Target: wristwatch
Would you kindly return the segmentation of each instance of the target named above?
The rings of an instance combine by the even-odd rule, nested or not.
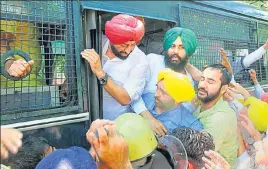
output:
[[[108,80],[108,75],[109,74],[105,73],[105,76],[99,79],[98,78],[100,85],[104,86],[107,82]]]

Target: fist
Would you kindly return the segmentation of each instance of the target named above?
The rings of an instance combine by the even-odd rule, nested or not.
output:
[[[31,67],[34,63],[34,62],[35,61],[31,60],[28,62],[27,63],[24,59],[21,59],[14,61],[7,70],[8,74],[14,77],[20,77],[25,76],[29,71],[30,73]]]

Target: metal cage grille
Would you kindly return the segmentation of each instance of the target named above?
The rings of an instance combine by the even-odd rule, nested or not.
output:
[[[268,73],[267,66],[267,56],[265,60],[265,56],[261,59],[252,64],[249,68],[244,69],[241,64],[241,58],[249,54],[257,49],[259,43],[259,46],[263,45],[267,38],[267,25],[261,25],[257,26],[257,22],[253,21],[234,17],[230,15],[226,14],[227,15],[213,13],[192,8],[186,7],[182,7],[182,27],[189,28],[195,32],[197,36],[199,41],[199,45],[197,50],[190,60],[192,64],[196,66],[200,69],[207,65],[217,63],[217,60],[220,60],[219,49],[224,48],[227,53],[228,57],[233,69],[233,72],[236,82],[246,85],[250,85],[250,77],[248,73],[248,69],[255,69],[258,76],[259,82],[264,83],[268,81],[267,74]]]
[[[5,77],[1,73],[1,118],[6,117],[3,115],[9,115],[13,114],[13,119],[17,119],[21,117],[20,113],[27,112],[26,117],[35,115],[30,113],[34,111],[47,110],[42,113],[52,113],[51,109],[62,108],[57,111],[53,111],[53,113],[71,111],[70,107],[78,105],[77,92],[76,59],[75,54],[74,40],[73,3],[70,1],[1,1],[1,68],[6,70],[10,74],[13,67],[14,63],[21,64],[22,55],[11,55],[14,59],[6,61],[2,59],[8,51],[12,51],[16,50],[25,52],[34,62],[31,68],[31,74],[22,79],[15,81]]]

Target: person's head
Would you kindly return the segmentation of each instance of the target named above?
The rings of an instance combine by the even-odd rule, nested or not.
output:
[[[165,61],[166,67],[173,69],[175,71],[182,71],[185,67],[190,56],[195,52],[197,45],[197,38],[194,32],[189,29],[177,27],[174,27],[166,32],[164,36],[164,43],[165,57]]]
[[[145,29],[145,19],[141,16],[133,16],[142,22],[144,26]],[[141,40],[136,42],[136,44],[137,46],[141,44],[141,42],[142,38]]]
[[[192,100],[195,94],[194,88],[193,88],[189,78],[185,75],[178,73],[175,72],[170,69],[166,68],[166,69],[161,70],[158,75],[158,79],[157,88],[155,95],[155,103],[157,107],[164,111],[167,111],[178,106],[179,104],[183,102],[187,102]]]
[[[131,162],[133,167],[142,166],[146,164],[147,160],[147,158],[150,158],[154,150],[156,149],[157,145],[157,141],[151,128],[147,121],[141,116],[137,114],[133,113],[125,113],[121,115],[115,120],[115,122],[117,131],[123,136],[128,143],[129,153],[129,159]]]
[[[198,91],[197,95],[199,99],[202,103],[208,103],[215,100],[218,100],[218,98],[222,97],[225,92],[227,91],[228,87],[229,84],[231,80],[231,76],[228,72],[226,68],[220,64],[214,64],[209,66],[203,71],[203,72],[200,80],[198,86]]]
[[[197,131],[190,128],[177,128],[173,130],[172,135],[179,139],[182,143],[184,146],[188,157],[189,163],[188,168],[195,168],[193,169],[201,168],[203,165],[202,157],[206,156],[205,155],[204,152],[206,151],[213,150],[215,149],[215,145],[214,145],[212,136],[208,133],[205,131]]]
[[[23,145],[16,155],[13,156],[11,160],[11,165],[12,169],[26,169],[24,168],[30,169],[34,169],[39,162],[46,156],[55,150],[54,149],[52,146],[50,146],[48,142],[45,138],[41,137],[34,137],[30,136],[24,141],[23,141],[22,145]]]
[[[36,167],[36,169],[66,169],[97,169],[97,167],[96,163],[88,151],[83,148],[79,147],[70,147],[72,148],[64,149],[59,149],[55,151],[47,156],[41,161],[39,163]]]
[[[136,43],[142,39],[145,31],[143,23],[138,19],[132,16],[125,14],[120,14],[115,16],[110,20],[112,21],[107,21],[105,25],[105,34],[109,40],[111,49],[115,56],[123,60],[126,59],[129,55],[134,49],[136,45]]]

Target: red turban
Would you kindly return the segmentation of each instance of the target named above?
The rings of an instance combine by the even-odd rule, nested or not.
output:
[[[261,95],[261,100],[268,103],[268,93],[265,93]]]
[[[143,38],[145,30],[142,21],[132,16],[124,14],[120,14],[115,16],[114,16],[111,21],[107,21],[105,25],[105,34],[112,44],[122,44],[129,41],[139,41]]]

